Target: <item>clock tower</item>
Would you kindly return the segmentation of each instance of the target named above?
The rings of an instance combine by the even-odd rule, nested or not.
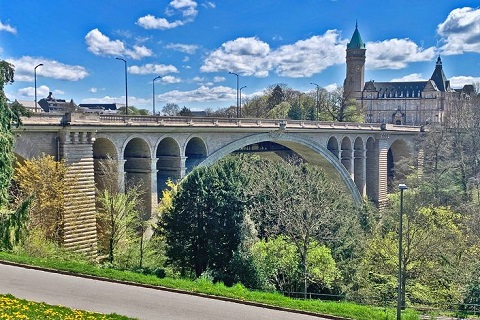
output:
[[[360,98],[364,85],[365,62],[366,58],[366,49],[365,45],[362,40],[360,34],[358,30],[358,26],[356,23],[356,27],[350,42],[348,43],[346,51],[346,77],[344,83],[344,94],[351,98]]]

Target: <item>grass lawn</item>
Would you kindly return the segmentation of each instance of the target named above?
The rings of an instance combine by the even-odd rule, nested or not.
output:
[[[227,287],[220,283],[215,284],[203,279],[193,281],[185,279],[159,278],[155,276],[139,274],[134,272],[103,268],[90,264],[80,262],[56,260],[51,258],[45,259],[16,255],[0,251],[0,260],[9,261],[75,273],[149,285],[181,290],[199,294],[203,294],[259,303],[291,309],[307,311],[320,314],[332,315],[361,320],[396,320],[396,311],[392,308],[382,308],[360,305],[348,302],[335,302],[315,300],[305,300],[289,298],[277,293],[265,292],[250,290],[240,285],[235,285],[231,287]],[[406,320],[419,320],[418,314],[411,310],[406,310],[401,319]]]
[[[31,319],[68,320],[78,320],[82,319],[95,320],[127,320],[132,318],[121,316],[114,314],[106,315],[90,312],[78,310],[74,310],[60,306],[54,306],[43,303],[38,303],[16,298],[11,295],[0,295],[0,320],[7,320]]]

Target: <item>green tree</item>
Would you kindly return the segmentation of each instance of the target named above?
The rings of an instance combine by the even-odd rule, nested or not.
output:
[[[9,192],[14,171],[13,167],[14,159],[13,151],[14,143],[14,139],[11,127],[12,125],[19,126],[21,122],[22,109],[15,105],[12,107],[8,105],[4,90],[4,85],[14,82],[14,66],[6,61],[2,60],[0,62],[0,248],[11,249],[23,239],[27,232],[26,225],[28,221],[28,208],[32,199],[28,198],[22,202],[12,212],[11,207]]]
[[[110,263],[114,263],[115,257],[120,245],[127,245],[125,242],[132,238],[132,234],[138,224],[139,214],[136,209],[138,196],[136,189],[131,188],[125,193],[113,193],[107,189],[102,190],[96,200],[100,203],[99,211],[97,217],[99,221],[99,226],[103,229],[100,233],[108,239],[108,245],[107,250]]]
[[[256,201],[252,209],[256,212],[257,221],[261,221],[261,227],[266,235],[283,235],[296,246],[300,259],[300,263],[303,269],[305,294],[308,287],[309,276],[308,255],[314,245],[328,241],[337,236],[336,232],[339,228],[340,221],[345,218],[346,213],[355,213],[352,200],[345,196],[346,192],[330,180],[320,168],[307,164],[299,164],[293,160],[281,165],[265,162],[264,166],[257,167],[260,178],[256,183]],[[352,219],[357,219],[353,214]]]
[[[190,109],[184,106],[180,111],[178,114],[181,116],[192,116],[192,113]]]
[[[128,115],[149,115],[150,112],[146,109],[139,109],[134,106],[129,106],[128,109]],[[119,108],[119,114],[126,114],[126,106],[125,108],[124,106]]]
[[[14,82],[14,66],[6,61],[2,60],[0,62],[0,209],[4,208],[8,202],[9,196],[8,192],[13,174],[13,164],[14,160],[13,151],[14,140],[11,128],[12,122],[16,121],[18,123],[20,120],[19,116],[13,112],[7,103],[7,99],[4,93],[4,85]]]
[[[405,295],[402,300],[417,304],[446,306],[450,303],[460,303],[462,299],[462,276],[457,272],[464,267],[468,259],[470,249],[466,242],[461,228],[462,222],[462,216],[448,207],[419,206],[416,200],[415,190],[409,189],[405,198],[404,225],[402,236],[403,241],[402,268],[402,277]],[[360,267],[363,284],[359,294],[370,303],[391,302],[396,299],[398,260],[398,196],[394,196],[392,208],[388,210],[369,241],[363,262]]]
[[[267,100],[267,105],[268,111],[272,110],[274,107],[285,101],[285,94],[283,89],[281,87],[285,85],[276,84],[273,88],[270,93]]]
[[[167,210],[161,218],[161,225],[167,246],[166,253],[169,258],[169,262],[183,274],[198,277],[207,270],[214,272],[216,280],[222,279],[229,274],[228,266],[241,241],[241,231],[246,206],[244,185],[248,182],[240,167],[240,162],[235,157],[225,159],[210,167],[195,168],[181,183],[173,200],[171,210]]]
[[[262,289],[296,292],[303,286],[303,271],[299,261],[299,254],[296,246],[290,242],[283,236],[279,236],[268,240],[262,240],[256,243],[251,249],[253,254],[254,262],[264,279],[265,284]],[[314,284],[318,287],[323,288],[331,288],[334,282],[338,279],[340,275],[330,251],[326,246],[316,243],[312,243],[310,247],[308,256],[309,276],[310,283]]]

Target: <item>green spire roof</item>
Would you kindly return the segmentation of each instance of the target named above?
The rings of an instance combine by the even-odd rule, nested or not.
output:
[[[365,45],[362,40],[362,39],[358,30],[358,26],[356,23],[356,27],[350,42],[348,43],[347,48],[348,49],[365,49]]]

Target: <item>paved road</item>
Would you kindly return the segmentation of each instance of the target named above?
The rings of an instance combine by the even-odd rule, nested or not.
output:
[[[264,319],[289,320],[318,320],[323,318],[269,309],[189,295],[126,285],[82,278],[0,264],[0,293],[5,294],[9,293],[19,298],[56,305],[62,305],[72,308],[104,313],[115,313],[140,319],[169,320],[225,320],[260,320]]]

